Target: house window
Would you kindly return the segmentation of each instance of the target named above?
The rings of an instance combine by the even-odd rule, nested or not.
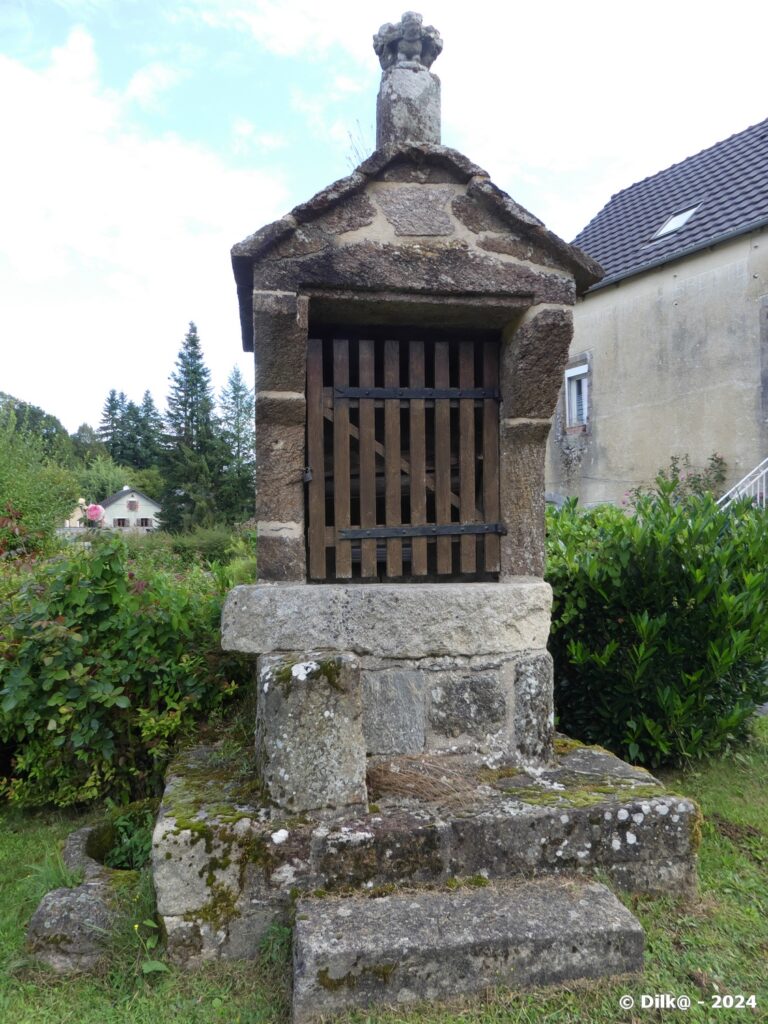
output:
[[[130,511],[138,511],[139,505],[139,501],[134,499],[127,502],[127,509]]]
[[[583,363],[566,370],[565,383],[566,428],[585,428],[588,420],[589,412],[589,368],[587,363]]]
[[[141,527],[148,528],[152,528],[152,518],[140,518],[136,523]]]
[[[127,518],[114,518],[113,521],[113,527],[118,528],[126,528],[129,526],[129,522]]]
[[[689,220],[698,209],[698,205],[669,217],[655,233],[651,240],[660,238],[672,233],[682,228]]]

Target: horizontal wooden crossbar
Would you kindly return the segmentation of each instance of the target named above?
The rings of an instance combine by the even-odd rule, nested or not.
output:
[[[443,388],[429,387],[417,388],[395,387],[348,387],[336,386],[333,390],[334,396],[339,399],[391,399],[412,400],[416,399],[427,400],[445,399],[454,400],[466,399],[477,400],[493,400],[500,401],[500,392],[498,388]]]
[[[384,538],[477,535],[487,534],[505,535],[507,531],[503,523],[472,523],[466,524],[452,523],[450,524],[434,524],[363,528],[343,528],[338,531],[338,538],[348,540]]]

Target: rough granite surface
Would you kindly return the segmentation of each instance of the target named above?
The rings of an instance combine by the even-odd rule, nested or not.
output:
[[[643,967],[644,934],[638,921],[603,884],[552,879],[520,883],[503,883],[445,891],[408,892],[374,899],[357,898],[303,899],[297,903],[294,948],[293,1024],[309,1024],[325,1015],[374,1004],[432,1003],[504,984],[515,988],[637,972]]]
[[[477,876],[495,880],[603,872],[615,886],[632,891],[683,895],[695,891],[700,814],[692,800],[668,793],[654,777],[600,749],[557,738],[554,763],[546,768],[491,762],[469,754],[378,759],[369,772],[369,805],[367,813],[344,811],[292,815],[273,806],[219,765],[216,748],[199,748],[180,755],[172,765],[153,841],[153,869],[159,909],[167,931],[169,955],[178,962],[193,965],[207,959],[256,957],[262,936],[272,920],[286,921],[294,894],[386,891]]]
[[[528,650],[544,650],[550,629],[551,589],[541,578],[519,577],[500,585],[479,583],[402,585],[381,583],[375,586],[340,585],[262,584],[235,587],[227,596],[222,617],[222,646],[228,650],[262,654],[281,651],[332,650],[376,655],[381,658],[421,658],[444,655],[469,657],[479,654],[507,654]]]

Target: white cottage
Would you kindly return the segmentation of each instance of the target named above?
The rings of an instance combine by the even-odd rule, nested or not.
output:
[[[100,502],[105,511],[103,523],[105,528],[145,532],[159,527],[160,523],[161,506],[142,492],[126,485],[123,489]]]

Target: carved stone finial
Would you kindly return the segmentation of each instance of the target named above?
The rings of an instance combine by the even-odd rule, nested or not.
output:
[[[443,42],[439,32],[432,25],[424,26],[422,16],[418,13],[409,11],[403,14],[400,22],[396,24],[385,23],[373,37],[373,47],[379,59],[382,69],[386,70],[396,65],[415,64],[429,69],[442,50]]]

